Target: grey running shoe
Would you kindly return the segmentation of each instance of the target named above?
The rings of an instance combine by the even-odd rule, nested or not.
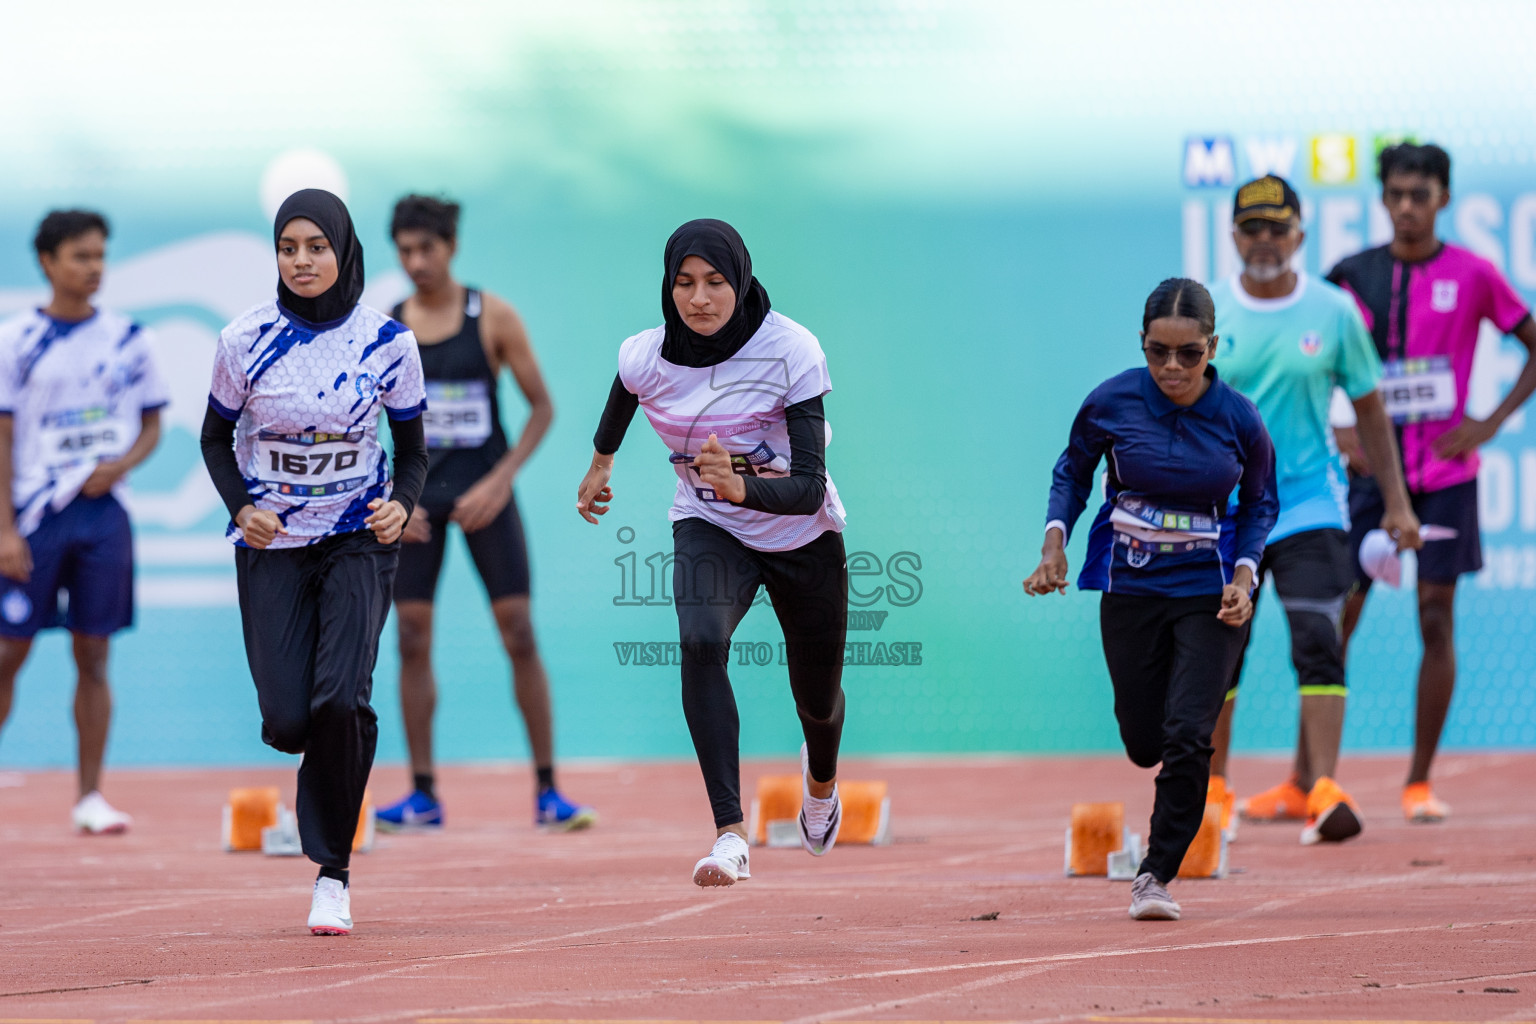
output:
[[[1180,905],[1173,900],[1163,885],[1149,872],[1142,872],[1132,883],[1132,900],[1129,911],[1130,917],[1137,920],[1178,920],[1180,916]]]
[[[835,784],[832,795],[826,798],[816,798],[810,795],[810,780],[807,747],[803,745],[801,750],[802,760],[802,808],[798,818],[798,828],[803,848],[814,856],[823,856],[832,849],[839,833],[841,822],[841,802]]]

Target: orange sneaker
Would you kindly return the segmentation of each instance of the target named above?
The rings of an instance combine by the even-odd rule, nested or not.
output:
[[[1308,820],[1299,840],[1304,846],[1321,842],[1341,842],[1359,834],[1363,828],[1356,805],[1335,781],[1326,776],[1317,780],[1308,796],[1307,804]]]
[[[1217,804],[1222,808],[1220,824],[1224,835],[1229,842],[1236,836],[1237,820],[1235,814],[1236,795],[1226,787],[1224,776],[1212,775],[1209,780],[1206,804]]]
[[[1300,820],[1306,818],[1308,794],[1298,787],[1296,777],[1292,776],[1286,782],[1254,796],[1238,802],[1237,811],[1243,818],[1259,821]]]
[[[1402,796],[1402,807],[1406,820],[1411,823],[1431,823],[1443,821],[1450,813],[1450,807],[1439,800],[1432,793],[1430,785],[1427,781],[1410,785],[1404,788]]]

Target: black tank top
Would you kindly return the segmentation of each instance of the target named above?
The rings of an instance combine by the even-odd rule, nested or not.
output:
[[[423,417],[430,466],[420,502],[425,505],[448,505],[488,472],[510,447],[501,423],[497,375],[486,358],[479,325],[483,301],[478,290],[466,289],[462,328],[454,335],[438,343],[418,345],[426,386],[428,408]],[[403,316],[403,302],[391,311],[397,320]]]

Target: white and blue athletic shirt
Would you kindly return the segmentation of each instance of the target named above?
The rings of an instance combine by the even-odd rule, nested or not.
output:
[[[778,312],[769,312],[756,333],[732,356],[711,366],[691,367],[671,363],[660,356],[666,329],[661,325],[627,339],[620,348],[618,374],[623,385],[636,398],[664,445],[679,480],[668,519],[701,518],[728,531],[750,549],[767,552],[788,551],[808,544],[826,531],[842,532],[847,517],[829,473],[822,507],[811,515],[780,515],[747,508],[717,496],[690,464],[712,432],[730,453],[737,473],[768,478],[789,476],[791,453],[785,407],[825,395],[832,390],[826,358],[814,334]]]
[[[1124,372],[1100,384],[1085,400],[1071,428],[1068,445],[1055,466],[1046,527],[1058,526],[1067,536],[1085,508],[1100,458],[1107,458],[1106,499],[1091,528],[1078,588],[1132,595],[1174,597],[1220,594],[1238,564],[1247,564],[1255,575],[1278,511],[1273,445],[1254,403],[1220,380],[1213,366],[1208,368],[1209,387],[1196,403],[1184,408],[1167,399],[1145,367]],[[1239,496],[1235,509],[1229,500],[1235,488]]]
[[[90,318],[75,323],[57,320],[37,309],[6,320],[0,327],[0,412],[13,416],[12,493],[18,531],[24,536],[33,533],[48,510],[59,511],[73,501],[99,462],[118,458],[127,453],[140,434],[142,413],[168,404],[168,392],[157,370],[146,332],[126,315],[99,309]],[[113,491],[121,500],[127,482],[120,479]]]
[[[380,407],[394,420],[418,417],[425,407],[425,389],[416,340],[404,324],[361,304],[342,320],[314,325],[284,310],[274,299],[250,310],[222,331],[216,352],[210,394],[210,407],[236,424],[235,456],[254,506],[277,513],[288,532],[276,535],[271,548],[303,547],[328,536],[364,530],[370,501],[391,495],[389,459],[377,436]],[[243,546],[241,532],[231,523],[227,535]]]

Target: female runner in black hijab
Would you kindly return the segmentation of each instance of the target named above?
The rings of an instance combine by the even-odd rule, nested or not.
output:
[[[663,323],[622,343],[618,371],[594,444],[594,457],[578,491],[577,511],[594,525],[608,509],[613,458],[636,408],[643,405],[679,478],[670,516],[674,537],[674,601],[680,625],[683,706],[713,808],[717,837],[712,852],[697,863],[693,878],[698,885],[729,885],[750,875],[739,779],[739,719],[726,669],[731,636],[761,587],[766,586],[784,633],[790,683],[806,741],[802,748],[803,808],[798,822],[803,846],[814,855],[824,855],[835,843],[842,815],[835,784],[844,709],[841,676],[847,613],[847,576],[842,536],[844,510],[824,465],[825,425],[822,396],[831,389],[826,360],[814,335],[770,307],[767,293],[752,274],[750,257],[737,231],[719,220],[695,220],[676,230],[664,249]]]
[[[279,274],[276,297],[250,310],[223,330],[218,343],[201,442],[205,463],[230,513],[246,652],[261,708],[263,741],[283,752],[303,754],[298,773],[297,814],[303,851],[320,866],[308,925],[314,934],[350,933],[349,859],[377,739],[376,717],[369,700],[378,639],[389,609],[401,531],[420,493],[428,462],[420,419],[426,396],[415,339],[403,325],[359,302],[364,280],[362,251],[345,204],[329,192],[310,189],[293,194],[281,207],[273,224]],[[377,435],[380,409],[388,416],[394,445],[393,474]]]

